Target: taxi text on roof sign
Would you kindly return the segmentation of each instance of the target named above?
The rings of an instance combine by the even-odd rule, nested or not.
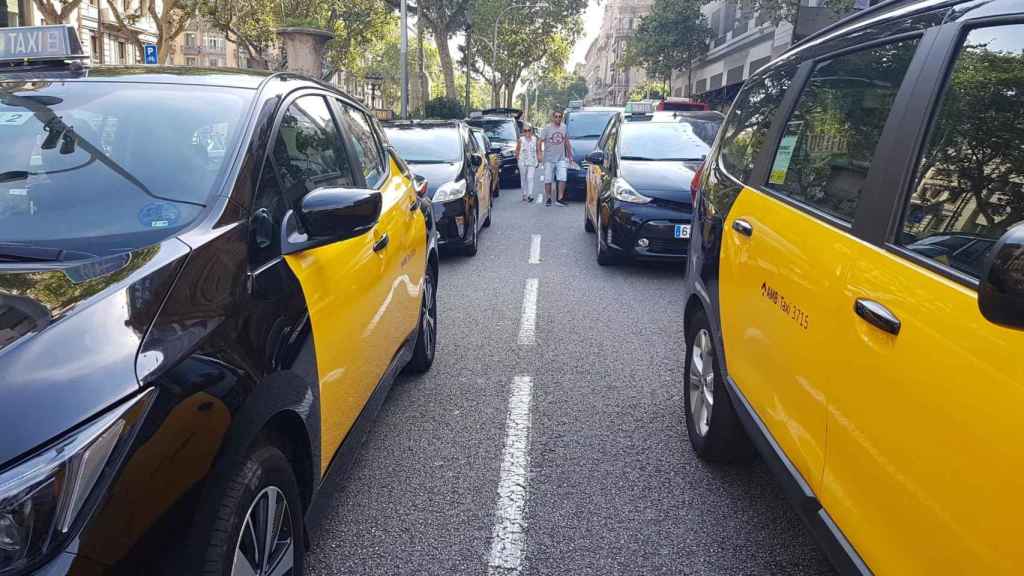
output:
[[[65,25],[23,27],[0,29],[0,61],[59,60],[84,57],[80,43],[73,28]]]

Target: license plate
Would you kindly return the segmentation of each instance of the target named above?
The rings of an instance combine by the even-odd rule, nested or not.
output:
[[[674,226],[674,237],[678,239],[688,239],[690,236],[691,226],[687,224],[678,224]]]

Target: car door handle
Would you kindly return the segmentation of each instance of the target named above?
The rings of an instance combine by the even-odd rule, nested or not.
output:
[[[747,221],[743,219],[735,219],[732,224],[732,228],[736,231],[745,236],[751,237],[753,232],[753,226]]]
[[[878,328],[893,335],[898,335],[901,329],[901,321],[893,313],[880,303],[868,299],[858,298],[855,302],[854,308],[857,315]]]
[[[373,250],[376,252],[379,252],[387,247],[389,243],[389,236],[386,232],[377,240],[373,246]]]

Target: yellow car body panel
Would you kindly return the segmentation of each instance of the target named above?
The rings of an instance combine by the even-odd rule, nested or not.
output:
[[[426,264],[426,229],[422,211],[410,208],[417,199],[411,179],[402,174],[392,159],[389,177],[381,187],[382,207],[380,219],[374,229],[358,237],[318,247],[285,257],[289,266],[300,282],[309,310],[316,355],[321,405],[321,473],[325,473],[330,462],[403,342],[417,325],[421,290]],[[378,252],[373,249],[385,233],[389,244]]]
[[[846,304],[830,325],[831,335],[822,342],[841,352],[829,391],[829,446],[821,502],[876,574],[928,575],[949,574],[1019,574],[1024,572],[1024,549],[1020,545],[1019,520],[1024,512],[1024,444],[1020,440],[1020,408],[1024,403],[1024,331],[1004,328],[987,321],[979,311],[976,291],[915,264],[906,256],[860,242],[850,243],[850,274],[841,292]],[[852,312],[857,298],[870,299],[887,307],[902,323],[896,337],[873,326]]]

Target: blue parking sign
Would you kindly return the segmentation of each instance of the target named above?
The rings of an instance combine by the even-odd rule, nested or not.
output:
[[[153,64],[158,64],[158,49],[156,45],[152,44],[144,44],[144,61],[146,65]]]

